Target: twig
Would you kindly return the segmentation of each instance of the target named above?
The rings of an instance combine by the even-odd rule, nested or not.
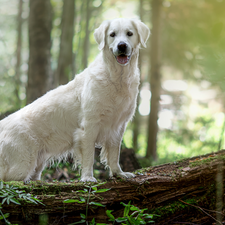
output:
[[[212,216],[208,213],[202,208],[198,206],[193,205],[185,202],[179,199],[179,201],[180,201],[185,204],[189,205],[193,207],[195,207],[199,209],[204,213],[220,224],[222,225],[222,223],[221,222],[217,220]]]

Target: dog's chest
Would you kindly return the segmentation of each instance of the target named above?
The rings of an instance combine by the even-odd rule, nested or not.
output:
[[[139,84],[135,83],[131,85],[129,85],[111,86],[108,91],[108,95],[102,96],[105,100],[101,103],[104,103],[102,110],[102,116],[103,116],[109,119],[110,117],[113,121],[119,118],[124,114],[128,117],[130,117],[130,114],[133,114],[134,109],[136,105],[136,99],[138,92],[138,85]]]
[[[111,95],[111,101],[112,101],[114,106],[117,108],[123,109],[124,107],[124,109],[128,108],[130,104],[132,104],[135,100],[135,90],[133,90],[133,93],[130,88],[125,88],[127,89],[123,89],[117,92],[116,91],[112,97]]]

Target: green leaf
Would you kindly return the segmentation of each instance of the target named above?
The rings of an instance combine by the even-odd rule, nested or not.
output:
[[[94,186],[91,188],[95,191],[97,191],[97,187],[95,186]]]
[[[43,205],[44,206],[46,205],[39,200],[33,197],[34,200],[38,203]]]
[[[86,219],[86,215],[81,213],[80,214],[80,215],[82,219]]]
[[[101,193],[111,190],[109,189],[100,189],[95,192],[96,193]]]
[[[2,204],[4,204],[4,202],[8,199],[6,198],[5,198],[2,200]]]
[[[85,203],[86,201],[86,199],[82,197],[80,197],[81,201]]]
[[[127,221],[127,218],[121,217],[120,217],[116,219],[116,223],[117,221],[118,223]]]
[[[7,213],[3,215],[5,216],[3,217],[4,216],[0,216],[0,220],[4,219],[4,218],[8,218],[10,214],[8,213]]]
[[[83,223],[87,222],[85,220],[81,220],[79,221],[68,225],[73,225]]]
[[[6,197],[7,196],[9,195],[6,193],[4,193],[4,194],[0,196],[2,198]]]
[[[95,219],[94,217],[90,223],[90,225],[95,225]]]
[[[128,219],[130,223],[130,224],[134,225],[138,225],[143,224],[142,222],[144,222],[145,225],[146,223],[142,220],[136,220],[133,218],[128,218]]]
[[[92,187],[96,187],[106,184],[106,182],[101,182],[103,183],[99,183],[92,186]]]
[[[86,189],[82,190],[79,190],[75,192],[86,193],[89,191]]]
[[[28,198],[26,199],[35,204],[38,204],[35,200],[31,198]]]
[[[106,214],[110,219],[110,221],[115,221],[115,217],[110,213],[114,210],[106,210]]]
[[[123,203],[123,205],[125,205],[124,213],[124,217],[127,217],[129,213],[130,209],[130,205],[131,207],[130,202],[132,201],[129,201],[129,203],[127,205]]]
[[[17,200],[14,198],[13,198],[9,200],[15,204],[21,205],[21,203]]]
[[[150,214],[144,217],[146,219],[152,219],[153,217],[154,216]]]
[[[100,203],[94,202],[90,202],[89,205],[94,205],[98,206],[105,207],[105,205],[103,205]]]
[[[128,205],[122,202],[119,203],[126,207]]]
[[[134,206],[133,204],[130,208],[130,210],[135,211],[139,211],[140,209],[139,208]]]
[[[85,203],[78,200],[72,199],[67,199],[62,202],[67,203],[75,203],[73,202],[81,203]]]
[[[131,217],[140,212],[138,211],[133,212],[130,216],[131,216]],[[141,214],[138,214],[138,216],[141,216]]]

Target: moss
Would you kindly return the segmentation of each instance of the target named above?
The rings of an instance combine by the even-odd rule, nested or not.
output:
[[[31,182],[27,184],[23,184],[25,183],[21,181],[12,181],[8,182],[4,182],[4,184],[8,184],[10,186],[12,185],[19,188],[21,190],[25,190],[25,192],[30,193],[36,195],[42,195],[46,194],[55,195],[60,194],[62,191],[65,192],[71,193],[73,189],[73,191],[79,190],[84,188],[84,184],[82,183],[69,183],[59,182],[49,183],[41,181],[31,181]]]
[[[206,165],[204,164],[208,165],[214,161],[217,160],[225,160],[225,155],[218,155],[216,156],[210,157],[210,156],[206,158],[200,159],[202,158],[197,159],[189,164],[191,166],[189,167],[194,167],[204,165]]]
[[[139,169],[134,172],[134,174],[140,175],[146,173],[144,172],[148,172],[152,170],[154,168],[152,167],[147,167],[145,168]]]
[[[182,210],[188,207],[188,206],[183,203],[179,202],[180,201],[176,201],[170,204],[165,205],[167,206],[161,206],[153,210],[151,210],[151,213],[153,214],[160,215],[163,219],[165,216],[165,218],[169,216],[170,215],[174,214],[176,211],[180,211],[182,208]]]
[[[162,206],[160,206],[150,211],[151,215],[152,214],[160,215],[160,218],[156,218],[155,222],[158,222],[164,219],[164,218],[173,217],[178,214],[182,214],[182,211],[186,211],[189,210],[191,215],[192,211],[194,214],[201,207],[209,209],[215,209],[216,205],[216,199],[215,195],[216,191],[216,188],[214,184],[209,185],[211,186],[205,187],[200,187],[199,189],[203,190],[202,194],[197,194],[200,196],[195,196],[194,198],[189,196],[184,197],[179,200],[171,201],[167,204]]]

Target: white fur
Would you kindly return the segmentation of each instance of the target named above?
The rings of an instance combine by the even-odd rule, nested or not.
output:
[[[126,173],[122,171],[119,165],[119,157],[121,140],[127,124],[134,114],[135,110],[139,84],[138,55],[140,44],[145,45],[149,35],[149,29],[141,22],[137,20],[123,19],[118,19],[110,21],[106,21],[95,31],[94,35],[99,47],[102,51],[91,65],[67,84],[59,87],[49,92],[32,103],[4,119],[0,121],[0,179],[5,181],[16,180],[39,180],[47,161],[51,159],[56,159],[66,154],[70,153],[74,156],[75,166],[81,164],[82,172],[81,181],[97,181],[93,176],[94,150],[96,145],[102,145],[101,160],[110,168],[110,175],[116,174],[123,177],[133,177],[133,173]],[[128,65],[122,65],[117,62],[114,55],[114,51],[117,45],[121,40],[127,43],[131,56]],[[134,36],[128,37],[127,30],[132,30]],[[112,30],[116,32],[116,36],[113,38],[109,36]]]

